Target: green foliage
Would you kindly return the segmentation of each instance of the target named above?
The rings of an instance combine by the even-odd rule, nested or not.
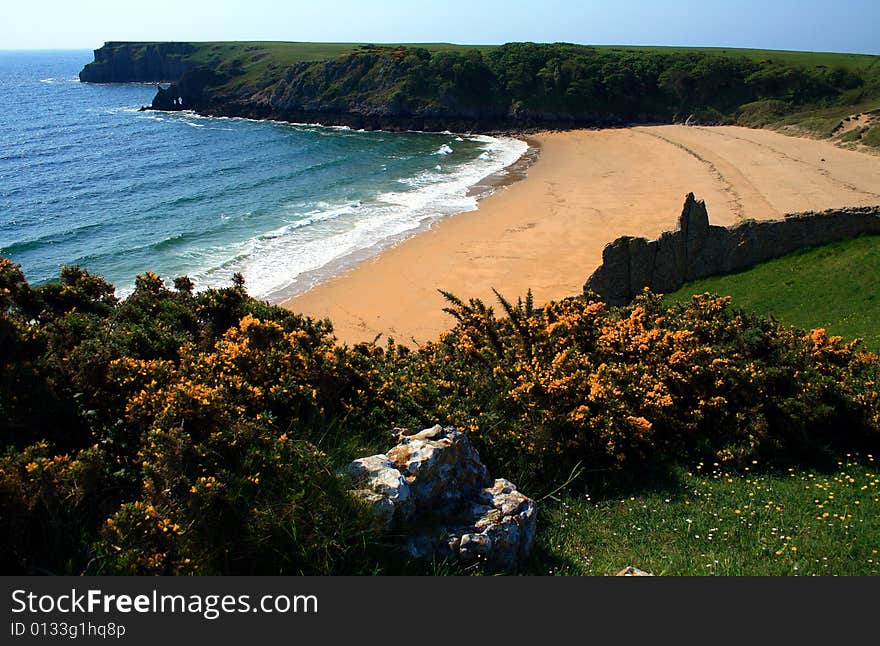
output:
[[[832,136],[839,122],[838,118],[820,116],[816,115],[797,120],[794,125],[797,131],[819,137],[827,138]]]
[[[790,104],[780,100],[774,99],[767,99],[742,105],[737,112],[736,119],[736,123],[743,126],[757,128],[763,127],[778,121],[789,112],[791,108]]]
[[[847,132],[843,135],[838,138],[841,143],[849,143],[859,141],[862,137],[869,129],[866,127],[862,127],[858,128],[855,128]]]
[[[450,334],[406,358],[395,398],[417,411],[428,409],[441,419],[467,430],[494,471],[506,473],[537,493],[564,479],[578,463],[606,476],[638,473],[648,463],[701,455],[736,464],[755,459],[807,459],[837,445],[879,441],[878,360],[818,330],[810,334],[786,328],[731,308],[726,300],[698,296],[688,303],[667,309],[658,297],[646,294],[629,308],[611,308],[598,301],[571,299],[549,303],[539,312],[524,304],[503,306],[509,317],[500,319],[480,301],[465,303],[453,298],[450,310],[460,321]]]
[[[880,126],[876,125],[870,128],[861,138],[860,143],[869,146],[880,148]]]
[[[8,446],[0,460],[0,558],[0,570],[5,574],[24,572],[46,574],[79,573],[92,556],[91,544],[98,524],[112,512],[115,505],[114,465],[108,461],[105,453],[96,445],[82,449],[72,455],[54,450],[48,442],[42,441],[17,451]]]
[[[248,297],[240,278],[231,287],[194,294],[189,279],[177,278],[172,289],[152,272],[138,277],[133,294],[118,302],[110,285],[78,268],[64,268],[59,282],[30,288],[17,266],[0,259],[0,330],[4,343],[0,366],[2,453],[0,460],[0,551],[4,572],[181,574],[352,573],[408,570],[383,558],[361,507],[350,498],[336,471],[351,458],[387,449],[391,427],[450,423],[469,433],[493,472],[511,478],[532,494],[553,491],[574,471],[587,473],[578,486],[638,478],[646,469],[704,457],[729,465],[810,460],[848,447],[876,447],[880,434],[877,357],[818,330],[808,334],[732,309],[726,300],[703,296],[670,308],[649,292],[628,308],[614,308],[590,299],[568,299],[536,308],[530,295],[514,303],[499,296],[503,319],[484,303],[447,296],[458,325],[446,335],[414,352],[390,343],[338,346],[329,323],[308,319]]]
[[[221,103],[257,94],[272,97],[272,105],[279,109],[330,112],[362,111],[376,116],[461,118],[532,123],[625,123],[637,121],[691,120],[706,124],[738,122],[747,125],[778,125],[788,115],[842,106],[854,107],[880,100],[880,88],[875,57],[705,48],[595,47],[569,44],[510,43],[496,47],[375,45],[284,43],[208,43],[197,45],[190,58],[207,67],[185,74],[179,86],[189,105],[212,100]],[[807,128],[826,134],[836,123],[818,125],[813,114],[797,118]],[[207,99],[201,92],[211,86]]]
[[[824,327],[831,333],[850,338],[862,338],[866,347],[873,352],[880,352],[880,262],[880,236],[867,236],[852,240],[799,251],[740,273],[706,278],[688,283],[676,292],[666,296],[666,301],[687,303],[695,293],[709,292],[732,297],[734,305],[764,315],[770,315],[784,323],[808,329]]]
[[[357,547],[368,535],[367,517],[346,493],[340,480],[329,470],[325,456],[306,441],[278,433],[276,426],[263,417],[243,422],[221,413],[209,432],[194,433],[186,430],[186,424],[161,423],[146,433],[146,441],[139,453],[143,478],[141,494],[132,502],[123,502],[101,529],[92,568],[95,573],[147,574],[326,574],[358,571],[366,557]]]
[[[0,258],[0,330],[5,340],[0,371],[0,421],[5,455],[0,462],[0,521],[5,571],[87,572],[340,572],[363,566],[364,532],[360,511],[345,494],[326,455],[318,447],[325,429],[348,417],[358,429],[373,426],[371,399],[364,395],[365,376],[355,369],[364,354],[334,346],[329,324],[306,319],[246,296],[242,283],[193,295],[189,279],[180,278],[172,291],[152,272],[138,277],[133,295],[119,303],[110,285],[77,268],[64,268],[60,281],[31,289],[16,266]],[[199,487],[206,478],[218,486],[202,499]],[[126,526],[125,537],[114,533],[116,526]]]

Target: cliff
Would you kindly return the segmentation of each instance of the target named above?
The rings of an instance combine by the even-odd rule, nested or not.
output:
[[[576,107],[536,103],[531,106],[512,98],[479,51],[433,54],[422,48],[384,47],[366,46],[327,60],[298,62],[283,68],[269,64],[259,70],[246,66],[246,58],[234,57],[217,66],[197,68],[184,74],[171,88],[158,94],[151,107],[155,109],[188,109],[215,116],[235,116],[296,122],[315,122],[369,129],[485,131],[523,129],[548,126],[565,127],[622,125],[637,117],[647,120],[669,119],[660,111],[615,111],[611,106]]]
[[[657,293],[675,292],[686,282],[704,277],[741,271],[802,248],[826,244],[868,234],[880,235],[880,206],[836,209],[820,212],[810,212],[786,215],[784,220],[747,221],[730,228],[710,225],[706,205],[691,193],[687,197],[676,230],[663,233],[657,240],[622,236],[604,248],[602,264],[590,277],[584,286],[584,292],[595,292],[609,304],[620,305],[628,303],[646,287]]]
[[[159,95],[153,109],[192,109],[207,115],[267,118],[293,122],[316,122],[364,128],[485,131],[625,125],[634,122],[712,124],[737,122],[757,127],[796,113],[799,119],[811,109],[880,98],[877,57],[846,58],[831,54],[809,56],[786,53],[784,59],[774,59],[772,52],[595,47],[566,44],[509,43],[501,46],[388,46],[304,43],[109,43],[96,52],[96,60],[82,71],[82,81],[177,81],[167,96]]]
[[[167,82],[178,81],[186,72],[198,66],[190,57],[198,50],[195,45],[188,43],[152,43],[108,42],[94,52],[94,61],[86,65],[79,75],[80,81],[98,83],[153,82]]]

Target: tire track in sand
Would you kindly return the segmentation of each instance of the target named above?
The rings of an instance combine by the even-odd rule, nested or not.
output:
[[[722,191],[727,197],[728,205],[730,209],[739,220],[746,219],[742,197],[735,187],[711,160],[707,159],[692,149],[682,143],[668,138],[656,133],[640,128],[635,128],[634,131],[656,138],[680,149],[700,162],[706,167],[710,174],[721,186]],[[743,181],[748,183],[748,180],[742,177]]]
[[[738,140],[757,147],[762,148],[771,152],[780,158],[794,163],[804,165],[825,177],[833,184],[837,186],[856,193],[874,198],[880,199],[880,194],[860,188],[853,184],[835,177],[828,169],[819,167],[809,162],[797,157],[791,155],[768,144],[756,141],[727,132],[723,132],[713,128],[701,126],[695,126],[696,129],[722,138]]]

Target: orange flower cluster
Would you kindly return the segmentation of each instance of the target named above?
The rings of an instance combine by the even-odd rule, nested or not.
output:
[[[461,322],[453,332],[409,358],[406,374],[432,375],[431,382],[408,396],[439,410],[437,417],[471,429],[487,455],[501,468],[528,474],[546,484],[564,477],[577,462],[595,468],[638,470],[651,460],[678,460],[689,454],[742,463],[759,456],[788,458],[858,437],[869,443],[880,439],[877,392],[878,358],[818,329],[806,334],[730,308],[729,299],[697,295],[689,305],[665,306],[660,297],[646,292],[629,308],[611,308],[596,300],[566,299],[535,310],[528,301],[512,305],[502,299],[507,318],[496,318],[491,309],[476,300],[466,304],[454,298],[451,311]]]

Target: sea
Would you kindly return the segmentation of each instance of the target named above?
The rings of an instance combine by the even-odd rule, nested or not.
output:
[[[91,51],[0,51],[0,255],[19,263],[32,285],[57,279],[61,265],[78,265],[113,282],[121,298],[131,292],[136,275],[150,270],[169,280],[187,274],[199,289],[228,285],[234,273],[242,273],[250,295],[275,302],[302,292],[451,214],[476,209],[478,201],[528,149],[519,139],[450,133],[361,131],[310,124],[294,124],[138,110],[151,101],[156,89],[153,84],[80,84],[77,72],[92,59]]]

